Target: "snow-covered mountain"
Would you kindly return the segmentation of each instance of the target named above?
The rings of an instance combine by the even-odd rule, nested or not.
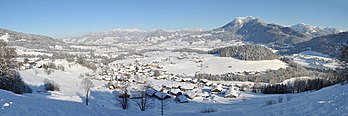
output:
[[[93,44],[108,44],[127,43],[142,42],[146,41],[147,42],[154,43],[168,39],[181,37],[192,33],[200,32],[202,30],[182,30],[178,31],[166,30],[161,30],[157,29],[157,30],[148,31],[137,29],[114,29],[114,30],[102,32],[91,33],[83,36],[77,37],[66,38],[62,40],[68,43],[72,43]]]
[[[24,33],[20,32],[12,31],[13,30],[4,29],[0,28],[0,41],[2,40],[6,42],[7,42],[8,45],[15,46],[20,46],[30,48],[36,48],[34,49],[40,48],[38,49],[47,48],[48,50],[49,46],[52,46],[64,44],[64,42],[60,41],[62,40],[54,39],[51,37],[43,35],[31,34]]]
[[[290,45],[310,40],[310,36],[304,33],[298,32],[288,27],[283,26],[266,22],[260,19],[249,16],[246,17],[238,17],[229,23],[215,30],[219,30],[222,32],[229,32],[234,35],[241,36],[243,41],[254,42],[252,43],[271,44],[282,45],[286,45],[290,44]]]
[[[341,32],[343,31],[341,30],[336,28],[326,27],[320,27],[309,25],[307,25],[303,23],[301,23],[291,26],[291,28],[299,32],[305,33],[311,35],[312,37],[316,37],[325,35],[334,34]]]
[[[300,24],[291,27],[265,22],[267,21],[250,16],[238,17],[221,27],[210,30],[195,29],[187,30],[189,29],[181,30],[163,30],[159,29],[155,30],[127,29],[115,29],[108,31],[90,33],[86,35],[75,37],[66,38],[61,40],[52,38],[47,36],[21,33],[4,29],[0,29],[0,40],[7,41],[10,46],[19,46],[34,49],[43,49],[51,51],[50,48],[57,46],[55,45],[65,46],[65,48],[71,44],[95,45],[112,46],[120,50],[127,51],[127,52],[132,51],[155,49],[165,49],[169,50],[186,49],[186,48],[206,51],[218,48],[234,45],[240,45],[246,43],[254,43],[267,45],[276,49],[281,48],[285,48],[309,41],[314,37],[319,37],[340,32],[340,30],[335,28],[324,28]]]
[[[217,41],[225,42],[236,41],[236,40],[241,41],[264,44],[277,45],[277,46],[292,45],[308,41],[313,37],[321,36],[330,34],[334,34],[341,31],[339,29],[333,28],[323,28],[301,24],[289,27],[271,23],[269,23],[261,19],[255,18],[251,16],[247,16],[245,17],[236,17],[235,19],[223,26],[215,29],[205,31],[199,30],[180,30],[176,31],[168,30],[158,30],[146,31],[138,29],[117,29],[109,31],[93,33],[78,37],[67,38],[63,41],[70,43],[95,44],[99,45],[102,44],[112,45],[120,43],[142,43],[146,45],[154,45],[158,44],[175,42],[179,44],[171,44],[176,45],[190,44],[196,41],[202,42]]]
[[[138,40],[143,37],[146,32],[144,30],[136,29],[114,29],[114,30],[102,32],[96,32],[92,33],[82,36],[63,39],[63,41],[70,43],[75,43],[92,44],[108,44],[118,42],[127,41]]]
[[[348,37],[348,32],[340,32],[342,33],[328,35],[317,37],[315,37],[309,41],[297,44],[294,48],[294,49],[289,50],[292,52],[298,52],[306,50],[311,50],[319,52],[330,55],[330,56],[339,57],[341,52],[342,51],[340,51],[342,47],[347,45]]]
[[[257,19],[251,16],[247,16],[245,17],[237,17],[232,21],[222,27],[224,30],[237,30],[243,27],[245,23],[249,23],[247,22]],[[264,23],[263,20],[262,22]]]

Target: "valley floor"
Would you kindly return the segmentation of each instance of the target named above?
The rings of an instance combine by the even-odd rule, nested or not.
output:
[[[140,111],[133,100],[131,100],[129,109],[125,110],[121,109],[118,102],[118,90],[109,90],[107,84],[109,81],[96,79],[92,80],[95,86],[91,91],[90,102],[87,107],[84,102],[85,96],[80,84],[82,79],[79,75],[92,72],[93,71],[76,63],[64,60],[56,59],[54,63],[64,66],[65,70],[56,70],[51,74],[48,75],[43,68],[36,68],[21,70],[19,71],[24,81],[33,89],[33,93],[21,94],[16,94],[4,90],[0,90],[0,116],[20,116],[24,115],[35,116],[53,116],[55,115],[60,116],[64,115],[73,116],[110,116],[108,115],[129,116],[160,115],[159,104],[158,100],[154,101],[153,107],[144,111]],[[239,115],[276,116],[280,115],[284,116],[323,115],[348,115],[348,85],[341,85],[337,84],[317,91],[313,91],[295,94],[274,94],[270,95],[247,92],[241,92],[240,96],[236,98],[226,98],[222,95],[217,94],[209,96],[209,98],[197,97],[186,103],[175,103],[172,97],[167,101],[168,109],[163,113],[166,115],[188,115],[192,116],[211,115],[223,116],[224,115]],[[165,71],[176,74],[182,74],[185,70],[187,75],[193,75],[198,71],[208,72],[214,74],[220,74],[230,72],[238,72],[239,70],[260,71],[264,71],[271,68],[277,69],[287,67],[286,63],[279,60],[259,61],[243,61],[231,58],[216,58],[216,56],[210,55],[170,53],[154,53],[149,52],[146,58],[140,58],[121,60],[116,61],[110,64],[125,63],[132,63],[136,60],[141,63],[145,63],[153,61],[158,61]],[[167,79],[156,79],[151,77],[145,80],[155,85],[177,85],[190,87],[190,83],[174,81]],[[46,78],[54,81],[59,84],[60,91],[45,91],[43,83]],[[237,84],[253,84],[250,82],[226,81],[228,82],[215,82],[228,85]],[[204,108],[217,110],[214,112],[206,113],[202,113]],[[41,60],[36,63],[40,65],[50,61]],[[189,67],[181,71],[175,72],[182,67]],[[219,70],[208,70],[210,69],[221,69]],[[199,67],[200,63],[203,66]],[[299,59],[305,57],[298,57]]]

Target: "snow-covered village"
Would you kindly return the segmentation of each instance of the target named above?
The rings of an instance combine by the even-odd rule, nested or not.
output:
[[[320,1],[316,2],[295,0],[283,2],[287,4],[297,4],[295,8],[281,9],[282,12],[298,14],[298,18],[288,17],[275,13],[270,17],[260,11],[276,10],[273,6],[282,4],[275,1],[264,2],[251,0],[243,1],[205,1],[189,0],[185,2],[181,1],[165,1],[151,0],[146,3],[140,0],[128,1],[94,1],[90,0],[82,1],[13,1],[0,1],[0,14],[4,14],[0,21],[0,116],[153,116],[168,115],[199,116],[203,115],[216,116],[237,115],[246,116],[327,116],[341,116],[348,115],[348,45],[348,27],[340,26],[340,19],[347,19],[346,15],[336,12],[340,15],[314,13],[312,17],[329,16],[336,19],[337,24],[329,23],[325,24],[320,22],[331,22],[323,18],[319,20],[312,20],[310,16],[300,14],[308,9],[324,10],[312,5],[324,6],[331,11],[337,11],[333,8],[348,9],[336,4],[348,4],[344,1]],[[245,9],[233,7],[236,3],[245,7]],[[250,1],[259,5],[244,6]],[[211,13],[216,19],[210,18],[204,13]],[[250,9],[250,13],[241,12],[237,13],[232,11],[242,11]],[[55,17],[52,20],[37,17]],[[193,8],[192,4],[198,4],[202,6]],[[176,19],[163,12],[170,12]],[[108,13],[118,13],[117,17]],[[159,16],[155,18],[149,17],[155,14]],[[152,21],[139,21],[151,18]],[[24,22],[24,18],[33,22]],[[42,25],[49,25],[53,28],[48,28]],[[165,23],[161,21],[170,21],[173,23]],[[232,12],[227,14],[225,9]],[[188,17],[184,21],[182,16]],[[307,9],[302,12],[298,9]],[[170,20],[162,17],[171,17]],[[122,10],[126,8],[133,10]],[[277,16],[284,18],[273,18]]]

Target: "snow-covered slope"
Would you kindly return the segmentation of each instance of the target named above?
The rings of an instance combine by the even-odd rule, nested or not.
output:
[[[223,29],[228,30],[235,30],[235,31],[240,28],[243,27],[244,24],[249,22],[250,21],[257,19],[251,16],[247,16],[245,17],[236,17],[234,20],[227,24],[222,27]]]
[[[292,59],[293,58],[295,62],[307,67],[313,68],[326,69],[324,68],[335,69],[339,64],[337,59],[325,54],[313,51],[303,51],[305,52],[300,52],[302,53],[292,55]]]

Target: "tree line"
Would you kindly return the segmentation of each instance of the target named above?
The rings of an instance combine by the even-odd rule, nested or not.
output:
[[[255,45],[253,44],[251,45],[232,46],[221,48],[215,49],[211,51],[210,51],[207,53],[214,54],[218,54],[222,57],[232,57],[243,60],[250,60],[254,61],[263,60],[268,60],[277,59],[278,57],[277,55],[272,52],[273,51],[265,47],[259,45]]]

